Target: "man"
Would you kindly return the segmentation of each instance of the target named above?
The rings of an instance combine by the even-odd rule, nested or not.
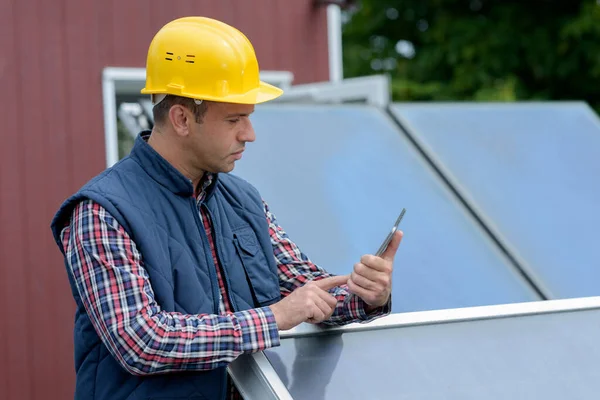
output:
[[[398,233],[382,257],[364,255],[348,276],[331,276],[308,259],[288,237],[254,187],[229,173],[255,135],[249,119],[255,104],[277,98],[283,91],[260,81],[258,64],[251,44],[242,33],[223,23],[207,18],[192,17],[178,19],[164,26],[153,39],[148,52],[146,94],[152,95],[155,124],[151,132],[140,133],[130,154],[86,184],[62,204],[52,222],[53,235],[63,254],[77,308],[75,324],[76,399],[224,399],[236,392],[228,390],[227,365],[241,354],[259,351],[279,345],[279,330],[288,330],[303,322],[333,324],[367,321],[389,313],[392,263],[402,235]]]

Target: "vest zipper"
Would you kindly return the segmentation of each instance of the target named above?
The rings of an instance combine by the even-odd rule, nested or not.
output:
[[[214,266],[212,254],[204,226],[200,218],[198,207],[195,199],[190,199],[195,222],[197,226],[202,240],[202,244],[206,260],[209,266],[208,272],[211,283],[211,290],[213,298],[213,302],[214,314],[219,314],[219,305],[220,291],[218,285],[218,279],[216,273],[217,266]],[[211,264],[215,267],[210,268]]]
[[[231,287],[228,275],[224,267],[222,267],[222,262],[223,258],[220,252],[220,247],[217,242],[217,237],[215,233],[214,224],[214,220],[213,215],[209,208],[203,203],[201,206],[207,213],[210,219],[210,223],[213,240],[213,244],[215,249],[218,265],[215,266],[215,268],[220,268],[221,273],[226,286],[226,292],[231,306],[234,312],[238,310],[237,304],[231,293]],[[212,252],[211,257],[212,259]]]

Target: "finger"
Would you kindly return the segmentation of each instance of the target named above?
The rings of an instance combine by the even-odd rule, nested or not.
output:
[[[351,274],[351,278],[352,282],[361,288],[371,291],[377,290],[377,283],[365,277],[354,272]]]
[[[373,269],[361,263],[355,264],[353,275],[350,276],[354,278],[354,283],[358,284],[367,289],[372,290],[380,290],[391,285],[393,265],[392,262],[379,259],[383,264],[381,271]],[[365,283],[364,279],[374,283],[374,287],[366,282]]]
[[[319,296],[319,297],[315,299],[315,303],[323,313],[323,319],[326,316],[331,313],[333,306],[325,299]]]
[[[308,320],[312,322],[315,322],[324,320],[324,319],[327,314],[327,307],[325,306],[325,310],[323,310],[319,304],[319,302],[321,302],[325,303],[324,301],[319,298],[317,298],[317,300],[313,302],[311,306],[310,307],[310,311]]]
[[[335,287],[340,286],[346,283],[350,275],[344,275],[342,276],[333,276],[313,281],[314,285],[323,290],[327,291]]]
[[[351,279],[349,279],[347,283],[349,292],[356,295],[362,299],[364,300],[370,297],[371,292],[359,286]]]
[[[330,312],[326,315],[325,314],[324,321],[326,320],[329,320],[331,318],[335,311],[335,308],[331,308]]]
[[[353,271],[366,278],[375,281],[380,273],[386,273],[390,272],[390,263],[379,258],[374,256],[368,256],[364,256],[360,259],[365,261],[364,262],[356,263]],[[379,260],[373,263],[367,264],[369,257]]]
[[[337,305],[337,298],[327,292],[322,290],[318,290],[317,293],[321,299],[327,303],[331,308],[335,308]],[[344,283],[348,282],[346,280]]]
[[[396,231],[392,239],[388,245],[388,246],[381,256],[384,260],[393,261],[395,255],[398,249],[403,237],[403,232],[401,231]]]

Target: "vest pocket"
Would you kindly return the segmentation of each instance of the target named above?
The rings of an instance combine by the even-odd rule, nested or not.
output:
[[[263,250],[259,244],[255,234],[251,228],[243,228],[233,232],[233,242],[246,274],[254,299],[260,306],[264,306],[272,304],[280,299],[279,279],[277,275],[277,271],[273,271],[269,266]]]

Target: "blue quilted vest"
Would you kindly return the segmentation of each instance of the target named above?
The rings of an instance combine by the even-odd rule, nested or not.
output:
[[[216,272],[206,234],[200,219],[191,181],[182,175],[148,145],[140,134],[136,140],[131,154],[90,181],[63,203],[52,221],[53,235],[61,251],[60,231],[68,221],[77,202],[88,197],[101,204],[129,233],[140,251],[159,305],[165,311],[189,314],[218,313],[219,296]],[[217,254],[221,262],[232,305],[236,311],[269,305],[280,299],[277,270],[268,232],[268,227],[259,193],[248,183],[233,175],[219,174],[209,188],[202,206],[208,210],[212,221]],[[75,398],[100,400],[185,399],[225,399],[226,366],[209,371],[138,376],[128,373],[111,355],[96,333],[84,308],[70,273],[68,274],[77,308],[74,328],[75,364],[77,377]]]

